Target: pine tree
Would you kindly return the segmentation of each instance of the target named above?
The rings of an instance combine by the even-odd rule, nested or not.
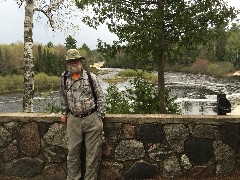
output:
[[[70,35],[65,39],[66,41],[66,43],[64,43],[66,48],[69,49],[76,49],[77,47],[76,43],[78,42]]]

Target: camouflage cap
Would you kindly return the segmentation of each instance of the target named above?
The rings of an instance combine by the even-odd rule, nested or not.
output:
[[[80,55],[79,51],[76,49],[69,49],[66,54],[66,58],[67,62],[69,60],[81,59],[79,60],[84,59],[86,59],[84,57]]]

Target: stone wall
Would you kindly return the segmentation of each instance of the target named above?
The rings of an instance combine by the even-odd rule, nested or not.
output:
[[[222,179],[236,179],[240,178],[239,168],[240,164],[240,116],[196,116],[164,115],[108,115],[104,121],[106,141],[103,148],[103,154],[101,167],[99,175],[99,179],[103,180],[130,179],[167,179],[171,178],[178,179],[211,179],[215,178]],[[58,180],[65,179],[66,175],[66,156],[67,156],[65,131],[66,126],[59,121],[59,115],[47,114],[17,114],[0,114],[0,179],[49,180]]]

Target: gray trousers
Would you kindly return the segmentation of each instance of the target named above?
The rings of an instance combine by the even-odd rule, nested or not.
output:
[[[86,171],[84,179],[87,180],[97,180],[97,176],[99,168],[102,152],[102,145],[104,140],[103,133],[103,124],[102,119],[98,116],[96,112],[84,118],[76,117],[72,115],[69,116],[67,122],[68,151],[67,162],[68,173],[67,180],[80,180],[81,176],[81,161],[80,157],[81,149],[81,144],[83,140],[83,133],[85,137],[86,155]]]

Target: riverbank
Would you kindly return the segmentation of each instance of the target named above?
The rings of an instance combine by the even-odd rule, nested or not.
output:
[[[238,70],[234,65],[233,63],[227,61],[219,62],[212,62],[208,60],[204,59],[197,59],[193,64],[187,67],[186,66],[178,65],[171,65],[167,64],[165,68],[165,71],[178,72],[182,72],[196,74],[200,74],[212,76],[217,77],[226,77],[230,76],[230,77],[234,76],[233,74]]]
[[[22,92],[23,90],[23,76],[21,75],[8,75],[4,76],[0,76],[0,85],[1,83],[0,90],[0,94],[7,93],[18,92]],[[40,73],[36,75],[35,74],[34,80],[35,78],[35,91],[50,90],[51,90],[59,88],[60,76],[50,76],[44,73]],[[113,79],[104,79],[104,81],[111,83],[122,81],[126,80],[128,76],[129,77],[136,75],[140,71],[128,70],[122,70],[120,76],[122,77],[117,77]],[[221,77],[231,78],[234,77],[240,78],[240,71],[234,71],[234,72],[221,75]],[[157,76],[156,76],[152,73],[145,73],[144,71],[144,77],[145,77],[151,81],[156,82],[157,82]],[[176,71],[170,71],[169,68],[167,72],[178,72],[194,74],[200,74],[202,73],[191,72],[185,69],[180,70]],[[213,75],[208,75],[211,76],[215,76]]]
[[[0,76],[0,84],[1,84],[0,88],[0,92],[1,94],[5,93],[16,92],[22,92],[24,83],[23,85],[24,80],[23,75],[8,75],[4,76]],[[34,76],[35,83],[35,91],[49,90],[59,88],[60,77],[54,76],[50,76],[44,73],[40,73]]]
[[[231,111],[231,113],[226,114],[229,115],[240,115],[240,105],[236,107]]]

